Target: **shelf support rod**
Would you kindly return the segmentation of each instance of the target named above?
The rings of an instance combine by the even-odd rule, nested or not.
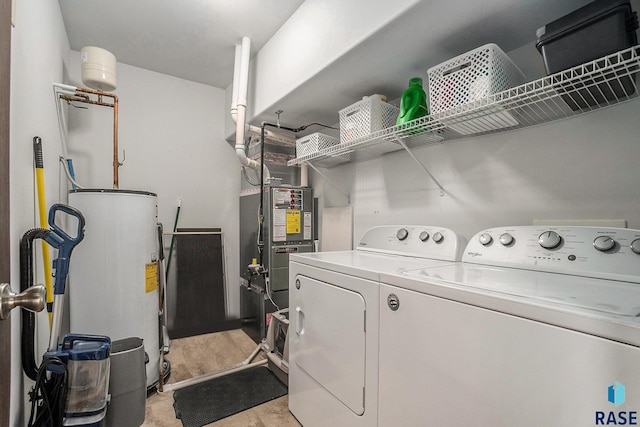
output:
[[[350,195],[349,195],[345,193],[330,179],[317,168],[311,162],[307,161],[306,164],[307,164],[316,172],[335,189],[346,198],[349,204],[351,203],[350,199]]]
[[[440,195],[441,197],[445,195],[445,192],[442,186],[434,176],[430,172],[427,168],[413,153],[402,139],[397,136],[393,136],[396,140],[407,152],[412,158],[429,176],[433,182],[437,185],[440,190]]]

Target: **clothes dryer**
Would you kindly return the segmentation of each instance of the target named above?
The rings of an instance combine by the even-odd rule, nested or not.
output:
[[[471,239],[464,252],[461,263],[381,274],[379,345],[379,425],[496,426],[558,426],[637,425],[640,404],[640,230],[586,227],[561,227],[545,228],[527,226],[494,228],[482,231]]]
[[[419,268],[451,264],[460,259],[462,244],[458,235],[450,229],[428,226],[385,226],[369,229],[361,239],[356,250],[347,251],[294,254],[290,257],[289,380],[289,409],[304,426],[377,426],[378,400],[378,345],[379,281],[382,272],[397,273]]]

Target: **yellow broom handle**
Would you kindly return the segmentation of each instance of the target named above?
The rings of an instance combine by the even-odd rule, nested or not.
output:
[[[41,141],[40,137],[34,137],[34,146],[36,162],[35,166],[38,201],[39,220],[40,228],[48,229],[46,206],[43,163]],[[44,267],[44,275],[46,294],[46,299],[49,323],[50,329],[52,325],[52,318],[53,290],[50,253],[50,249],[48,244],[43,239],[41,242]]]

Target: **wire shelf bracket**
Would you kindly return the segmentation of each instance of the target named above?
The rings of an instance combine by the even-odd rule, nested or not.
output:
[[[441,197],[445,195],[444,189],[437,179],[433,176],[426,166],[416,157],[412,151],[400,137],[396,136],[397,141],[405,150],[410,156],[428,175],[433,182],[437,185],[440,190],[440,195]]]

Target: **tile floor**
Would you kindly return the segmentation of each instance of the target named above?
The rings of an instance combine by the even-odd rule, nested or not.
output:
[[[167,383],[169,384],[206,373],[214,372],[237,364],[245,360],[256,347],[256,343],[241,330],[237,329],[192,337],[172,340],[169,354],[165,355],[171,364],[171,374]],[[282,397],[218,421],[208,425],[218,427],[298,427],[301,426],[288,410],[288,400],[286,395]],[[182,427],[181,421],[175,417],[173,406],[173,393],[155,393],[147,399],[144,427]],[[261,353],[254,361],[264,358]]]

